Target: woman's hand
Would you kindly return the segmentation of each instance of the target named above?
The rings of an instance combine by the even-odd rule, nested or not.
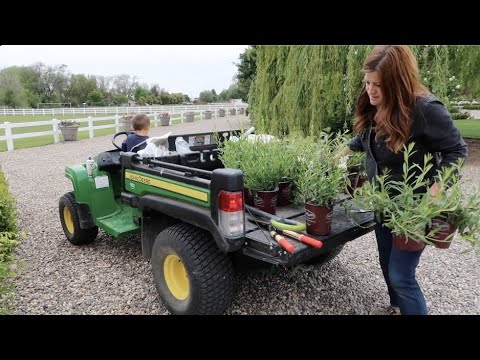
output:
[[[429,190],[430,195],[431,197],[435,197],[441,192],[442,188],[440,183],[435,183],[437,182],[433,183]]]

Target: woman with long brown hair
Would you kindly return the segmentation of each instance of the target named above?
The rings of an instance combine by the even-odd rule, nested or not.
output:
[[[434,177],[437,168],[449,165],[467,156],[467,147],[446,108],[421,82],[417,62],[409,46],[393,45],[389,46],[376,46],[364,61],[363,69],[365,86],[362,90],[357,102],[353,128],[356,135],[349,144],[351,151],[365,151],[367,160],[367,174],[370,181],[389,168],[390,174],[389,180],[402,180],[403,146],[414,141],[416,150],[410,161],[423,167],[424,155],[428,153],[440,155],[437,167],[433,167],[428,177],[431,181],[430,193],[433,197],[441,190]],[[415,277],[415,271],[423,251],[407,251],[397,249],[392,245],[393,241],[390,229],[383,227],[381,221],[376,224],[375,229],[381,267],[388,290],[392,312],[399,312],[403,315],[424,315],[428,313],[423,293]]]

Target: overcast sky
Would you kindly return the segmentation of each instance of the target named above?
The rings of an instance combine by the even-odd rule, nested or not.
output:
[[[28,66],[38,62],[51,66],[65,64],[69,72],[74,74],[97,75],[108,76],[126,74],[137,77],[138,82],[150,85],[157,84],[162,88],[171,93],[180,92],[188,95],[192,98],[197,97],[201,91],[214,89],[218,93],[230,86],[237,69],[234,63],[239,63],[239,55],[246,49],[248,45],[91,45],[1,45],[0,50],[0,69],[12,66]]]

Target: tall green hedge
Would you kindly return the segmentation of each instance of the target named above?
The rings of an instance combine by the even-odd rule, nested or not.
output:
[[[14,250],[18,243],[19,234],[17,233],[16,216],[14,204],[14,200],[10,195],[8,191],[8,183],[5,178],[3,172],[0,167],[0,314],[4,313],[8,313],[8,309],[11,303],[11,292],[12,284],[7,281],[14,273],[11,266],[14,260]]]
[[[3,172],[0,167],[0,232],[17,232],[16,217],[14,203],[13,199],[9,193],[8,188],[8,183],[4,176]]]

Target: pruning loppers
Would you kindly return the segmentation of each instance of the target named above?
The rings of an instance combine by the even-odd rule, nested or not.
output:
[[[323,245],[322,241],[317,240],[300,233],[298,232],[306,229],[305,224],[292,220],[279,217],[252,207],[246,204],[246,209],[254,219],[249,218],[250,221],[260,224],[268,228],[273,239],[274,239],[286,250],[291,253],[293,252],[294,248],[281,234],[316,248],[321,248]],[[260,218],[253,216],[254,214],[260,217]]]

